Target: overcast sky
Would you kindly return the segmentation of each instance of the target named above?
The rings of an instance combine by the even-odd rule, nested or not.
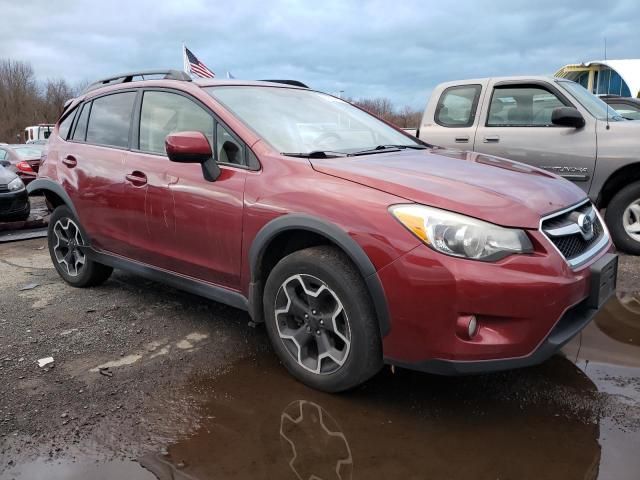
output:
[[[564,64],[602,58],[606,36],[609,58],[640,58],[640,0],[534,0],[462,1],[458,0],[300,1],[213,0],[143,1],[0,0],[0,58],[30,61],[39,79],[63,77],[73,83],[130,70],[164,67],[182,68],[181,45],[183,40],[195,55],[222,78],[229,71],[240,79],[296,78],[318,89],[334,93],[342,89],[347,96],[358,98],[383,96],[391,98],[396,104],[422,108],[431,89],[439,82],[474,77],[518,74],[551,74]]]

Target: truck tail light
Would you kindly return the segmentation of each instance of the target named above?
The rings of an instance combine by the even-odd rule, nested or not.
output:
[[[24,161],[21,161],[16,164],[16,168],[22,172],[35,173],[31,166],[30,166],[28,162]]]

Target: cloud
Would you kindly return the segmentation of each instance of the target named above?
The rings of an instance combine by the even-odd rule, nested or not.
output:
[[[464,78],[520,74],[550,74],[564,64],[603,57],[603,38],[607,38],[609,58],[632,58],[639,55],[640,34],[635,24],[640,12],[638,0],[601,1],[579,0],[549,1],[499,0],[491,2],[463,1],[328,1],[320,2],[285,0],[268,2],[235,0],[164,2],[159,0],[98,2],[86,1],[32,1],[27,4],[8,0],[0,0],[4,28],[0,30],[0,57],[30,61],[40,78],[63,77],[72,82],[90,80],[124,71],[161,67],[182,68],[181,45],[183,40],[196,55],[221,77],[229,70],[238,78],[295,78],[323,91],[341,91],[353,98],[386,96],[399,105],[424,106],[431,89],[440,82]]]

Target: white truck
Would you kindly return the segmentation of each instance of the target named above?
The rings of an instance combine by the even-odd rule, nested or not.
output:
[[[606,209],[605,219],[618,250],[640,255],[640,121],[625,120],[613,109],[575,82],[551,77],[500,77],[449,82],[438,85],[431,95],[417,133],[418,138],[433,145],[494,155],[533,165],[562,176],[580,186],[600,209]]]

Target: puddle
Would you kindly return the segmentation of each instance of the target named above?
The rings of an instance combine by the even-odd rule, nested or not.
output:
[[[199,410],[199,427],[191,436],[168,446],[166,452],[146,455],[134,463],[46,463],[52,467],[46,470],[38,461],[4,473],[0,478],[65,478],[190,480],[215,478],[234,479],[346,480],[379,478],[514,479],[600,479],[637,480],[640,466],[640,304],[637,296],[611,300],[596,320],[565,349],[566,357],[557,356],[539,367],[484,376],[445,378],[399,369],[393,374],[388,368],[361,388],[339,396],[312,391],[292,379],[269,351],[237,363],[227,372],[215,378],[192,378],[188,388],[206,401]],[[201,339],[192,336],[183,341],[193,343]],[[36,476],[45,470],[48,476]]]
[[[0,478],[20,480],[122,480],[156,480],[155,476],[134,461],[114,460],[102,463],[89,460],[75,462],[71,461],[49,461],[42,459],[5,472]]]

